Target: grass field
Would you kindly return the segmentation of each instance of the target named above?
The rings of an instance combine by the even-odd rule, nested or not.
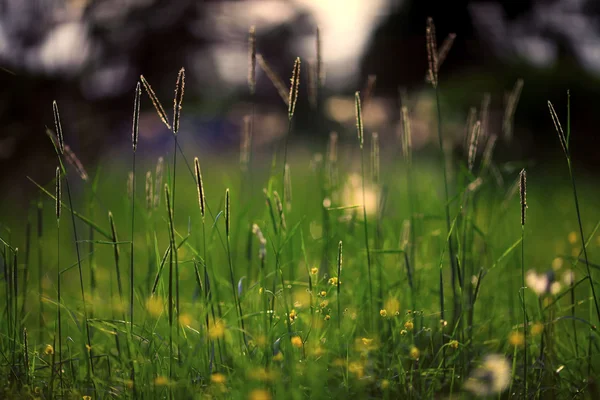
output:
[[[105,160],[84,181],[63,136],[57,104],[52,137],[58,165],[45,182],[22,182],[39,186],[39,195],[28,208],[28,220],[15,220],[8,209],[2,211],[2,309],[0,329],[0,398],[42,398],[105,399],[110,398],[237,399],[366,398],[405,399],[444,398],[600,398],[597,291],[600,210],[595,203],[596,188],[572,169],[570,123],[566,104],[556,108],[563,126],[547,134],[565,154],[550,165],[531,165],[525,160],[495,161],[492,146],[501,127],[487,128],[483,112],[469,123],[464,157],[439,150],[444,138],[443,112],[436,115],[435,158],[412,154],[409,108],[402,111],[402,143],[380,143],[362,123],[361,93],[356,93],[356,127],[333,137],[318,155],[290,146],[300,72],[299,60],[295,66],[288,101],[289,130],[272,155],[253,151],[251,121],[242,137],[242,154],[213,155],[180,145],[178,127],[183,95],[183,72],[178,76],[173,117],[167,115],[157,98],[149,97],[173,135],[173,146],[158,163],[143,155],[144,143],[138,143],[137,113],[151,104],[141,91],[153,93],[143,78],[135,93],[131,159]],[[431,89],[439,100],[437,49],[429,37]],[[515,111],[507,113],[505,134]]]

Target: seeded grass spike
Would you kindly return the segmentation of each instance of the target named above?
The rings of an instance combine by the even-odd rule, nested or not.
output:
[[[182,67],[179,71],[176,82],[174,101],[173,129],[173,133],[176,135],[178,132],[180,124],[180,117],[185,87],[185,69]]]
[[[164,168],[164,159],[162,156],[158,158],[156,167],[155,176],[155,186],[154,204],[154,208],[158,208],[160,204],[161,192],[163,176]]]
[[[154,106],[161,120],[167,127],[170,131],[171,127],[167,115],[163,107],[155,93],[150,85],[143,75],[140,75],[140,79],[144,87]]]
[[[294,65],[291,79],[290,80],[290,87],[288,101],[288,116],[290,120],[292,119],[294,114],[299,92],[300,76],[300,69],[301,61],[299,57],[297,57],[294,63]]]
[[[135,92],[134,107],[133,117],[132,134],[132,142],[133,152],[135,153],[137,147],[139,136],[139,121],[140,105],[141,89],[139,81],[136,86]]]
[[[254,25],[252,25],[249,30],[248,43],[248,84],[250,93],[254,95],[256,88],[256,30]]]
[[[53,113],[58,143],[58,148],[61,155],[64,154],[64,142],[62,129],[58,107],[57,103],[54,99],[53,104]]]
[[[569,157],[569,150],[568,145],[562,126],[554,108],[551,102],[548,100],[548,105],[551,117],[555,127],[555,129],[559,137],[560,142],[564,152],[567,157]]]
[[[515,84],[513,89],[509,95],[506,105],[503,120],[503,130],[505,140],[511,140],[513,133],[513,126],[514,116],[520,97],[524,83],[523,79],[518,79]]]
[[[361,149],[363,148],[364,138],[362,115],[361,103],[360,92],[356,91],[358,92],[355,92],[355,102],[356,124],[359,143]]]
[[[477,121],[473,126],[471,131],[468,158],[468,170],[472,172],[478,148],[479,137],[481,132],[481,122]]]
[[[152,211],[154,203],[153,195],[154,197],[152,172],[147,170],[146,175],[145,188],[146,206],[148,211]]]
[[[520,193],[521,215],[521,225],[524,226],[526,221],[526,211],[527,207],[526,196],[526,170],[522,169],[519,175],[519,189]]]
[[[437,46],[437,42],[435,30],[435,26],[431,17],[427,18],[426,35],[426,43],[428,58],[428,63],[429,67],[428,71],[429,75],[429,81],[434,88],[437,87],[438,81],[438,70],[439,64]]]
[[[206,217],[205,216],[205,199],[204,190],[201,171],[198,157],[195,157],[194,160],[195,171],[195,175],[197,190],[199,205],[201,213],[202,218]]]
[[[256,59],[259,65],[264,72],[275,87],[278,93],[286,106],[289,106],[289,100],[287,90],[283,82],[279,77],[273,70],[261,54],[257,54]]]

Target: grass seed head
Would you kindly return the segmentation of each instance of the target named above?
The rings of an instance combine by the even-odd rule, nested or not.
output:
[[[147,170],[146,175],[145,188],[146,202],[147,210],[150,211],[153,209],[154,201],[153,196],[154,194],[153,189],[153,185],[152,172]]]
[[[154,198],[154,208],[158,208],[160,205],[161,192],[163,176],[164,168],[164,157],[159,157],[157,161],[155,176],[155,188],[156,192]]]
[[[291,79],[290,80],[290,87],[288,99],[288,116],[290,120],[292,119],[294,114],[298,97],[299,92],[300,74],[300,68],[301,62],[300,57],[297,57],[294,63],[294,65]]]
[[[161,120],[167,127],[170,131],[171,127],[167,115],[163,107],[155,93],[150,85],[143,75],[141,74],[140,79],[158,114],[158,115]]]
[[[362,116],[361,100],[359,90],[355,94],[355,106],[356,122],[357,132],[360,148],[362,149],[364,141],[363,123]]]
[[[53,104],[53,113],[55,125],[56,134],[57,134],[58,149],[61,155],[64,154],[64,141],[62,129],[58,107],[57,103],[54,99]]]
[[[242,171],[247,171],[250,160],[250,158],[252,135],[252,120],[251,116],[247,115],[243,117],[243,129],[240,142],[240,166]]]
[[[256,30],[254,25],[252,25],[249,30],[248,41],[248,84],[250,93],[254,95],[256,88]]]
[[[283,82],[279,77],[273,70],[261,54],[257,54],[256,59],[259,65],[264,72],[275,87],[278,93],[286,106],[289,106],[289,100],[287,90]]]
[[[548,100],[548,105],[550,113],[552,119],[562,147],[564,152],[567,157],[569,157],[568,146],[564,132],[557,114],[551,102]]]
[[[284,168],[284,201],[286,206],[286,210],[289,212],[291,210],[292,204],[292,189],[291,172],[289,164],[286,163],[285,167]]]
[[[194,157],[195,175],[197,190],[199,205],[201,213],[202,218],[206,217],[205,216],[205,200],[204,189],[199,161],[198,157]]]
[[[527,207],[526,196],[526,170],[522,169],[519,176],[520,203],[521,205],[521,225],[524,226],[526,221],[526,211]]]
[[[426,43],[428,58],[428,66],[429,81],[434,88],[437,87],[438,81],[438,72],[439,62],[438,57],[437,42],[435,30],[435,26],[432,18],[430,16],[427,20],[426,33]]]
[[[472,171],[477,153],[479,138],[481,131],[481,122],[477,121],[473,126],[471,131],[470,138],[469,150],[468,155],[468,167],[469,171]]]
[[[175,92],[174,99],[173,132],[176,135],[178,132],[180,124],[180,116],[181,112],[184,93],[185,85],[185,70],[183,67],[179,70],[176,82]]]
[[[134,105],[133,119],[132,134],[132,144],[133,152],[136,152],[139,136],[139,123],[140,103],[141,91],[140,82],[138,82],[136,86],[135,92]]]

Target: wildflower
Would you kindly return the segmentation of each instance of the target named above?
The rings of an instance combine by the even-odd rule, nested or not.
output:
[[[373,339],[366,338],[362,338],[362,341],[365,346],[369,346],[373,341]]]
[[[324,320],[329,321],[331,317],[329,316],[331,315],[326,315],[324,319]]]
[[[299,348],[301,348],[303,344],[302,339],[298,336],[293,336],[291,339],[291,343],[294,347]]]
[[[576,232],[573,231],[569,233],[568,238],[569,243],[573,245],[576,244],[577,240],[577,236]]]
[[[489,396],[501,393],[509,386],[511,377],[511,366],[507,359],[501,355],[488,355],[484,360],[481,366],[475,369],[465,384],[465,389],[478,396]]]
[[[403,336],[404,336],[408,333],[407,330],[404,329],[400,331],[400,335]]]
[[[54,349],[52,345],[48,344],[47,344],[44,350],[44,354],[47,355],[53,355],[54,353]]]
[[[557,271],[562,268],[563,264],[563,259],[559,257],[556,257],[552,262],[552,266],[553,270]]]
[[[215,373],[213,374],[212,374],[210,379],[212,383],[219,384],[225,384],[226,380],[226,376],[220,373]]]
[[[440,322],[441,327],[444,328],[448,325],[448,322],[445,320],[441,319]]]
[[[510,333],[509,338],[509,342],[512,346],[517,347],[522,347],[524,344],[524,334],[520,332],[516,331],[514,331]]]
[[[531,328],[531,332],[532,336],[537,336],[543,333],[544,329],[544,324],[540,322],[537,322],[533,324]]]
[[[190,315],[188,314],[183,314],[179,316],[179,321],[180,325],[184,326],[188,326],[192,324],[192,319]]]
[[[327,295],[326,291],[321,291],[320,294],[321,297],[325,297]]]
[[[453,348],[453,349],[457,349],[459,346],[459,342],[456,340],[452,340],[449,342],[449,346]]]
[[[297,318],[297,314],[295,310],[296,309],[292,309],[289,314],[289,318],[290,322],[295,322],[293,321]]]
[[[385,379],[383,379],[380,384],[382,389],[384,389],[384,390],[388,388],[390,384],[389,380]]]
[[[264,389],[253,389],[249,394],[248,400],[271,400],[272,398],[271,393]]]
[[[341,285],[341,282],[337,280],[339,279],[336,277],[331,277],[328,282],[333,286],[336,286]]]
[[[312,267],[310,271],[312,275],[317,275],[319,270],[317,267]]]
[[[408,320],[410,321],[405,322],[404,326],[407,331],[410,331],[414,329],[414,324],[412,320]]]
[[[560,283],[555,282],[555,274],[553,270],[550,270],[544,273],[539,274],[533,270],[529,270],[526,275],[526,281],[527,287],[531,288],[538,296],[551,293],[552,294],[557,294],[561,288]]]
[[[364,366],[359,362],[357,362],[353,361],[348,364],[348,372],[355,374],[358,378],[362,378],[364,375]]]
[[[223,321],[219,320],[213,322],[210,326],[209,332],[209,336],[213,339],[222,338],[220,337],[224,336],[225,330],[225,325]]]
[[[380,313],[380,316],[385,318],[386,316],[387,318],[387,310],[383,309],[381,309],[379,313]]]
[[[83,397],[82,395],[82,400],[92,400],[92,397],[88,395],[84,395]]]
[[[263,286],[262,288],[261,286],[259,289],[259,294],[263,294],[264,290]]]
[[[148,298],[146,302],[146,308],[149,313],[154,317],[158,317],[162,314],[163,310],[163,302],[160,298],[153,296],[149,298]]]
[[[283,353],[279,352],[277,354],[273,356],[273,360],[276,361],[282,361],[283,359]]]
[[[164,386],[168,385],[169,382],[167,377],[163,376],[159,376],[155,378],[154,383],[157,386]]]
[[[324,300],[319,304],[320,308],[324,308],[327,307],[329,302],[327,301],[329,300]]]
[[[420,356],[420,352],[418,348],[414,346],[412,346],[409,352],[409,355],[411,359],[418,361]]]

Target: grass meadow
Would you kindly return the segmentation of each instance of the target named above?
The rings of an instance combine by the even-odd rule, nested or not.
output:
[[[171,100],[157,96],[142,75],[132,96],[132,143],[123,156],[86,170],[68,146],[70,131],[63,132],[58,104],[53,103],[54,121],[39,121],[52,128],[39,135],[57,155],[56,169],[48,170],[46,181],[23,180],[39,191],[27,206],[28,219],[18,220],[5,208],[1,237],[0,398],[63,399],[295,399],[310,398],[457,399],[461,398],[536,399],[600,398],[597,378],[600,370],[598,274],[600,210],[595,204],[596,187],[572,165],[569,97],[561,104],[547,104],[557,132],[547,132],[556,145],[557,158],[549,164],[535,164],[525,160],[496,160],[494,146],[509,141],[522,81],[511,92],[502,126],[491,126],[485,105],[468,117],[462,151],[443,151],[449,139],[445,130],[443,60],[450,48],[452,36],[438,48],[433,23],[429,20],[426,37],[429,60],[428,87],[437,105],[429,125],[435,140],[426,156],[413,149],[410,106],[401,100],[400,139],[381,138],[362,123],[370,90],[355,93],[356,124],[337,134],[323,133],[322,148],[308,152],[293,144],[296,101],[307,92],[318,102],[322,86],[320,54],[314,64],[295,62],[289,90],[258,55],[260,65],[282,94],[281,113],[288,116],[288,130],[274,146],[258,151],[253,142],[254,105],[249,112],[240,136],[240,151],[216,155],[178,142],[191,132],[179,131],[180,112],[185,113],[183,68],[177,77],[173,111],[163,109]],[[153,109],[172,134],[172,143],[159,159],[147,156],[138,129],[139,108]],[[249,93],[256,91],[256,48],[252,29],[249,42]]]

